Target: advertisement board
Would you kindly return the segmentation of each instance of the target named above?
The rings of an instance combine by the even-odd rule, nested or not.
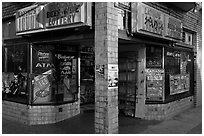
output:
[[[163,100],[164,86],[164,69],[146,69],[146,100],[158,101],[162,101]]]

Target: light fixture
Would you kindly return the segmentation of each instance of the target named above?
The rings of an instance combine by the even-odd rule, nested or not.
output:
[[[198,11],[202,9],[202,2],[195,2],[195,6],[193,10],[193,12],[197,13]]]

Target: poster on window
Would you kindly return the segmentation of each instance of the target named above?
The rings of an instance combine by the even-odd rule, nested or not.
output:
[[[51,98],[51,90],[50,85],[51,87],[50,79],[52,72],[53,71],[49,70],[40,75],[35,76],[34,78],[34,82],[33,101],[34,103],[43,102],[49,102]]]
[[[117,88],[118,88],[118,65],[116,64],[108,64],[108,89]]]
[[[163,99],[164,82],[164,69],[146,69],[146,99],[149,100],[158,101],[162,101]]]
[[[176,75],[169,75],[170,87],[170,95],[178,94],[181,93],[186,92],[190,90],[190,76],[189,74],[181,75],[183,74],[180,74]]]
[[[70,78],[72,76],[72,72],[75,73],[76,73],[76,61],[75,56],[69,55],[67,55],[63,53],[59,53],[55,55],[57,58],[58,64],[59,62],[58,68],[59,66],[60,75],[62,76],[66,76]]]
[[[44,50],[38,49],[33,48],[33,72],[37,74],[41,74],[53,68],[54,66],[52,58],[52,54],[50,50],[46,50],[46,49]]]

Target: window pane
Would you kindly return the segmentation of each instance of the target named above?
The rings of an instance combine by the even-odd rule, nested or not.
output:
[[[5,72],[3,72],[2,77],[2,81],[3,99],[11,100],[13,101],[26,103],[27,101],[28,96],[27,83],[27,45],[14,45],[12,46],[6,47],[4,48],[5,58],[3,59],[3,63],[5,63]]]
[[[146,52],[146,68],[162,68],[162,47],[148,46],[147,45]]]
[[[77,92],[78,94],[77,83],[77,59],[76,52],[72,52],[73,48],[68,49],[68,47],[63,45],[59,47],[55,45],[35,45],[34,44],[32,53],[33,57],[33,71],[34,75],[33,82],[33,103],[58,103],[63,102],[72,101],[76,100]]]
[[[165,48],[165,79],[166,87],[165,97],[168,99],[177,100],[175,99],[180,99],[186,96],[187,95],[191,94],[190,89],[191,85],[192,87],[193,75],[193,60],[192,55],[186,51],[182,51],[174,49],[169,48]]]

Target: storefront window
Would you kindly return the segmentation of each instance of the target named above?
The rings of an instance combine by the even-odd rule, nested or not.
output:
[[[33,62],[32,60],[33,68],[32,66],[34,76],[32,81],[33,93],[33,101],[31,101],[35,104],[50,103],[59,103],[64,102],[75,101],[77,98],[78,89],[77,86],[77,59],[76,50],[72,49],[72,47],[66,46],[60,45],[62,46],[50,45],[35,45],[34,44],[32,53],[33,55]]]
[[[152,46],[147,46],[146,51],[146,68],[162,68],[163,61],[162,56],[163,55],[162,52],[162,47]]]
[[[165,83],[166,87],[165,96],[167,100],[171,100],[178,99],[184,97],[188,95],[192,95],[193,79],[193,54],[187,51],[176,50],[174,49],[169,48],[165,48]]]
[[[27,86],[27,45],[13,45],[11,46],[7,46],[3,48],[4,57],[3,61],[4,65],[4,71],[2,74],[2,83],[3,99],[25,103],[27,102],[28,95]]]
[[[80,100],[81,104],[92,103],[94,103],[94,95],[95,97],[94,88],[94,55],[94,50],[93,46],[88,46],[82,45],[80,51],[80,70],[81,74],[80,83],[81,84],[80,91]]]

